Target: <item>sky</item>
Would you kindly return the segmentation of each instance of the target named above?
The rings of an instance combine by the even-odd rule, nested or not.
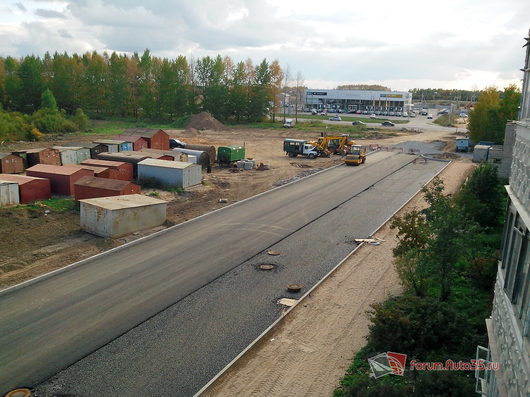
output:
[[[530,30],[530,0],[446,0],[442,2],[411,0],[404,1],[386,0],[373,1],[345,0],[324,1],[302,0],[0,0],[0,56],[20,57],[31,54],[42,56],[46,52],[84,53],[88,51],[128,53],[142,52],[147,48],[156,56],[172,58],[182,55],[195,58],[206,56],[229,56],[236,62],[250,58],[257,64],[265,58],[269,61],[277,59],[293,80],[300,75],[306,87],[327,89],[346,84],[381,84],[396,90],[408,90],[413,88],[482,89],[488,86],[503,88],[510,84],[521,85],[525,51],[522,47]]]

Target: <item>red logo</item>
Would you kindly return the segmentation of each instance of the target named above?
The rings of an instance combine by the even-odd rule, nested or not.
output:
[[[387,357],[393,374],[403,376],[406,362],[407,355],[405,354],[398,353],[392,352],[387,352]]]

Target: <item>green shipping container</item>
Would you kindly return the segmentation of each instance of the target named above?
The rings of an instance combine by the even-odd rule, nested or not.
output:
[[[245,148],[242,146],[220,146],[218,148],[217,159],[219,163],[229,163],[241,160],[245,158]]]

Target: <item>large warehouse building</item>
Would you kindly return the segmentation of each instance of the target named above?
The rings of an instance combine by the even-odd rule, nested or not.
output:
[[[319,90],[307,89],[304,94],[305,102],[305,107],[307,111],[315,110],[320,111],[352,113],[361,111],[370,113],[391,112],[400,113],[409,111],[412,105],[412,94],[408,92],[388,91],[341,90]]]

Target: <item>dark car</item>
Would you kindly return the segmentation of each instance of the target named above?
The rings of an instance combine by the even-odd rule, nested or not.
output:
[[[341,121],[341,117],[339,116],[332,116],[334,117],[330,117],[329,120],[332,121]]]
[[[185,147],[185,143],[177,139],[171,138],[170,137],[169,142],[170,148],[183,148]]]
[[[358,121],[354,121],[353,120],[352,125],[366,125],[364,122],[360,121],[356,120]]]
[[[385,121],[380,124],[383,126],[391,127],[395,126],[395,124],[389,121]]]

